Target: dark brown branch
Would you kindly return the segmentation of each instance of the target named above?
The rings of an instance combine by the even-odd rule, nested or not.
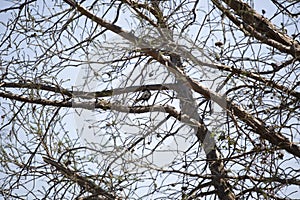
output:
[[[291,55],[298,60],[300,59],[300,44],[295,40],[294,40],[287,35],[283,33],[279,30],[267,19],[263,16],[258,13],[247,4],[239,0],[223,0],[230,8],[234,10],[237,15],[242,18],[243,22],[242,22],[235,17],[230,10],[225,8],[220,2],[219,0],[212,0],[213,3],[237,26],[244,32],[247,34],[249,33],[257,39],[264,43],[274,47],[280,51],[287,53]]]
[[[96,196],[100,195],[106,197],[105,199],[109,200],[113,200],[117,199],[117,197],[103,189],[97,185],[93,182],[87,179],[87,178],[80,175],[74,171],[66,167],[62,164],[52,159],[47,157],[43,157],[43,160],[47,163],[56,168],[56,170],[57,170],[66,177],[76,183],[87,191],[91,193]]]
[[[59,86],[51,86],[43,84],[31,83],[11,83],[3,82],[1,83],[0,84],[0,88],[22,88],[31,89],[42,90],[56,93],[68,96],[69,97],[74,97],[74,96],[83,98],[84,99],[91,99],[105,97],[133,92],[136,92],[141,91],[146,88],[150,90],[168,90],[172,89],[177,85],[175,84],[152,84],[140,86],[132,86],[124,88],[118,88],[109,90],[97,91],[90,91],[92,92],[84,91],[75,91],[66,89]]]

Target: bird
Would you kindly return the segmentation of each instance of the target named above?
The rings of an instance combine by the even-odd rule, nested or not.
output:
[[[139,97],[133,102],[136,103],[142,101],[144,102],[149,100],[151,97],[151,93],[149,89],[146,88],[142,90],[142,95],[141,93],[140,97]]]

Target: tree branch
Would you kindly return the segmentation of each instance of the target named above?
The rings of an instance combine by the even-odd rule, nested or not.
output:
[[[114,195],[113,195],[100,187],[93,182],[87,179],[87,178],[80,175],[74,171],[66,167],[60,163],[52,159],[47,157],[43,157],[43,160],[47,163],[56,168],[56,170],[57,170],[66,177],[76,183],[87,191],[91,193],[96,196],[103,196],[107,198],[104,198],[108,200],[112,200],[119,199]]]
[[[220,2],[219,0],[211,0],[226,16],[244,32],[246,33],[245,30],[257,39],[264,43],[274,47],[279,50],[283,52],[287,53],[291,55],[298,60],[300,59],[300,44],[295,40],[294,40],[287,35],[283,33],[279,30],[267,19],[263,16],[258,13],[247,4],[239,0],[221,0],[224,2],[232,9],[233,9],[238,16],[242,18],[242,22],[235,17],[230,10],[225,8]]]

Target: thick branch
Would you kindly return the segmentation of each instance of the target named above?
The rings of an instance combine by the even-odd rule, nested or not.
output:
[[[69,169],[60,163],[55,161],[55,160],[45,157],[43,157],[43,160],[47,163],[56,168],[56,170],[57,170],[66,177],[79,185],[87,191],[91,193],[96,196],[102,196],[107,197],[104,199],[110,200],[114,200],[118,198],[116,197],[110,193],[100,187],[93,182],[87,179],[87,178],[80,175],[74,171],[70,169]]]
[[[247,4],[239,0],[223,0],[230,8],[234,10],[237,15],[242,18],[242,21],[238,20],[232,13],[221,4],[219,0],[211,0],[227,17],[243,31],[245,32],[244,29],[257,39],[264,43],[274,47],[279,50],[283,52],[287,53],[299,60],[300,58],[300,44],[279,30],[267,19],[263,16],[258,13]]]
[[[24,83],[11,83],[3,82],[1,83],[0,84],[0,88],[22,88],[40,90],[52,92],[59,94],[65,95],[69,97],[79,97],[85,99],[92,99],[104,97],[108,97],[114,95],[118,95],[132,92],[136,92],[141,91],[146,88],[150,90],[168,90],[172,89],[177,85],[175,84],[152,84],[141,86],[132,86],[124,88],[117,88],[108,90],[98,91],[93,91],[89,92],[85,91],[71,90],[66,89],[60,86],[50,86],[48,85],[28,82]]]
[[[284,149],[295,156],[300,157],[300,147],[290,141],[280,133],[272,130],[265,125],[262,120],[259,119],[250,114],[233,102],[225,97],[219,95],[211,91],[207,88],[201,86],[200,84],[188,77],[186,77],[192,88],[197,92],[203,95],[205,98],[210,99],[218,104],[218,105],[237,116],[240,120],[244,122],[255,130],[255,133],[259,134],[263,138],[267,140],[271,143],[279,147]]]

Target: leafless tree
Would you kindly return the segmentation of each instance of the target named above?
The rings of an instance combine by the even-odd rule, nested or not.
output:
[[[1,26],[0,60],[1,134],[0,196],[6,199],[212,199],[295,199],[299,196],[300,118],[300,45],[299,41],[300,3],[296,0],[243,1],[239,0],[186,0],[182,1],[152,0],[148,1],[122,0],[107,1],[87,0],[56,0],[52,1],[30,0],[14,1],[2,1],[0,8]]]

